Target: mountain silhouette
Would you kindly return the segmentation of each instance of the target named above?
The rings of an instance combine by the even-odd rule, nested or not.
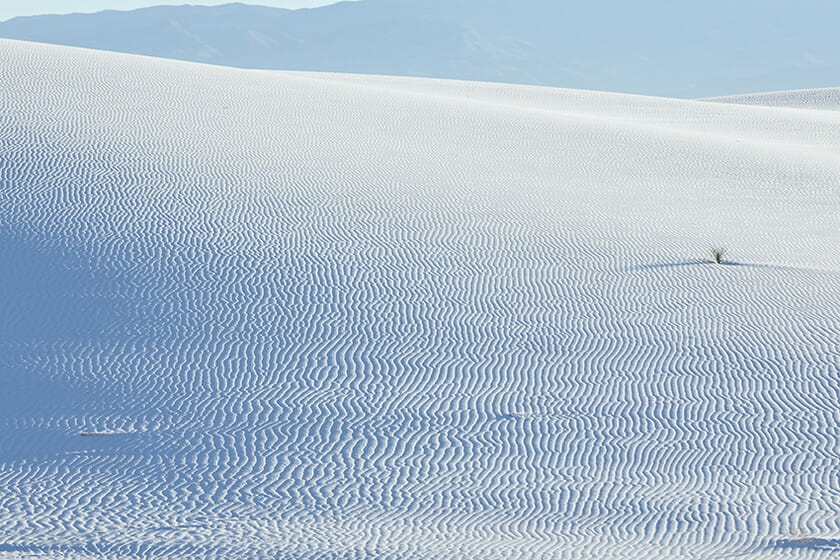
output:
[[[745,0],[737,3],[715,0],[702,3],[678,3],[662,0],[645,0],[638,2],[548,0],[363,0],[310,9],[289,10],[241,4],[214,6],[162,6],[122,12],[21,17],[0,23],[0,37],[246,68],[321,71],[445,78],[516,83],[682,97],[698,97],[758,91],[836,86],[840,80],[840,37],[832,27],[840,16],[840,4],[823,0],[807,0],[799,3]]]

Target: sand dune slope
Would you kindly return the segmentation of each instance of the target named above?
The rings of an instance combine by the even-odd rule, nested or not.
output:
[[[840,549],[840,411],[838,407],[840,287],[840,114],[524,87],[373,77],[244,71],[0,40],[0,537],[0,558],[392,559],[825,558]],[[707,248],[729,247],[730,265],[709,264]]]
[[[710,98],[707,100],[712,102],[778,107],[800,108],[814,110],[827,110],[840,111],[840,88],[825,88],[819,89],[774,92]]]

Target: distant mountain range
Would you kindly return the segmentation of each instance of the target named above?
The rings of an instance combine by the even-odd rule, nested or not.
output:
[[[106,11],[92,14],[22,17],[0,23],[0,37],[248,68],[326,71],[449,78],[545,85],[682,97],[698,97],[745,92],[840,86],[840,38],[834,23],[840,20],[840,3],[833,0],[805,0],[797,3],[778,0],[710,0],[701,4],[660,0],[621,2],[613,0],[365,0],[303,10],[288,10],[240,4],[217,6],[163,6],[124,12]]]

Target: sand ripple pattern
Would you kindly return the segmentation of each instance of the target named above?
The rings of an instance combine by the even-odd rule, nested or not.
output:
[[[0,559],[383,559],[828,558],[840,549],[840,233],[840,112],[778,109],[537,88],[409,79],[246,71],[0,40],[0,535]],[[729,246],[733,265],[705,263],[711,245]]]

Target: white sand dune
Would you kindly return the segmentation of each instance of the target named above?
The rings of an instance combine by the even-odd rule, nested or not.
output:
[[[838,386],[840,355],[840,113],[663,99],[590,92],[413,79],[247,71],[0,40],[0,545],[0,558],[404,559],[823,558],[836,553],[840,529],[840,416]],[[713,244],[729,248],[730,266],[707,263]]]
[[[822,89],[787,91],[710,98],[706,100],[721,103],[731,103],[745,105],[755,105],[777,107],[801,108],[815,110],[827,110],[840,111],[840,88],[826,88]]]

